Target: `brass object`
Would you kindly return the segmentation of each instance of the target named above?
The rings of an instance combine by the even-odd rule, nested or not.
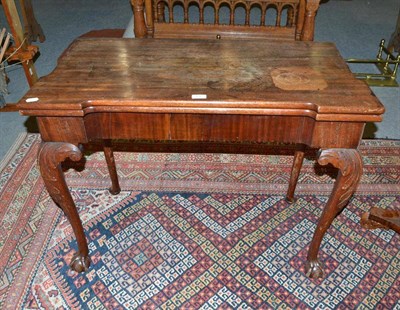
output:
[[[394,56],[384,45],[385,41],[383,38],[380,43],[378,53],[375,59],[347,59],[346,62],[348,63],[363,64],[374,64],[378,69],[381,73],[355,73],[356,78],[362,79],[366,81],[369,86],[388,87],[398,87],[399,85],[396,80],[397,73],[400,62],[400,55]],[[387,55],[384,58],[383,54]]]

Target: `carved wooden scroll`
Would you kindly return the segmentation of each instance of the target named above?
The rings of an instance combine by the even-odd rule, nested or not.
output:
[[[359,152],[355,149],[330,149],[321,151],[318,161],[319,164],[324,165],[330,164],[339,169],[332,192],[320,218],[311,243],[307,258],[306,271],[307,276],[314,278],[323,277],[324,273],[322,264],[318,259],[318,253],[322,239],[334,219],[341,211],[345,206],[352,195],[355,191],[362,174],[362,160]]]
[[[64,212],[68,219],[73,229],[78,245],[78,252],[74,255],[70,264],[71,268],[78,272],[86,271],[90,264],[90,259],[88,253],[88,247],[82,224],[79,215],[64,178],[64,174],[61,167],[61,163],[68,158],[74,161],[79,161],[82,157],[81,150],[73,144],[57,142],[47,142],[42,144],[38,155],[41,174],[47,189],[51,197]]]

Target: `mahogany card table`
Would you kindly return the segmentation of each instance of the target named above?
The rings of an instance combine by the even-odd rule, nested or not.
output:
[[[310,245],[305,269],[308,277],[323,277],[323,267],[318,258],[318,251],[324,235],[338,213],[343,209],[354,192],[362,174],[362,160],[357,150],[366,122],[380,122],[385,109],[362,80],[356,80],[332,43],[234,40],[142,39],[77,39],[62,55],[54,71],[37,82],[19,102],[20,114],[36,116],[42,141],[38,157],[40,171],[49,194],[67,216],[77,239],[78,249],[70,265],[77,272],[86,271],[90,264],[88,245],[79,215],[64,178],[61,163],[67,159],[78,161],[82,156],[82,146],[102,141],[111,179],[111,193],[116,194],[120,191],[111,141],[115,139],[158,141],[217,143],[289,143],[297,145],[287,195],[287,201],[294,201],[294,192],[306,148],[320,149],[317,162],[322,165],[330,164],[339,169],[330,197],[323,210]]]

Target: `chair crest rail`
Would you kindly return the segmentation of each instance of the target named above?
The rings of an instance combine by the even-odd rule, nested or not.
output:
[[[319,0],[215,0],[131,0],[134,13],[134,28],[135,36],[139,38],[148,37],[175,37],[206,38],[205,33],[209,32],[212,36],[216,34],[218,39],[222,37],[217,34],[220,26],[224,37],[245,38],[283,38],[291,40],[313,40],[315,16],[319,6]],[[260,33],[256,34],[258,29]]]

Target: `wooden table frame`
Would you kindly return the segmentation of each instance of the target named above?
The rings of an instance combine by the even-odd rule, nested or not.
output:
[[[79,272],[87,270],[90,264],[87,242],[79,214],[65,181],[61,163],[67,159],[78,162],[82,157],[81,145],[102,140],[112,184],[110,192],[116,194],[120,192],[111,139],[141,139],[157,141],[224,142],[265,142],[294,143],[300,147],[295,153],[287,195],[287,201],[294,201],[294,193],[304,157],[304,150],[308,147],[320,149],[318,163],[339,168],[332,192],[320,218],[309,248],[305,269],[308,276],[314,278],[323,276],[323,265],[318,259],[318,252],[324,235],[334,219],[346,205],[358,185],[362,172],[362,160],[357,149],[366,121],[381,121],[384,109],[365,84],[355,79],[333,45],[327,43],[297,42],[281,44],[264,41],[254,47],[253,43],[218,40],[167,40],[79,39],[67,50],[53,73],[39,81],[18,104],[22,114],[36,116],[43,142],[38,155],[41,174],[50,195],[66,214],[77,239],[78,250],[71,262],[72,269]],[[320,74],[321,70],[329,70],[329,81]],[[201,95],[208,99],[192,99],[191,94]]]

